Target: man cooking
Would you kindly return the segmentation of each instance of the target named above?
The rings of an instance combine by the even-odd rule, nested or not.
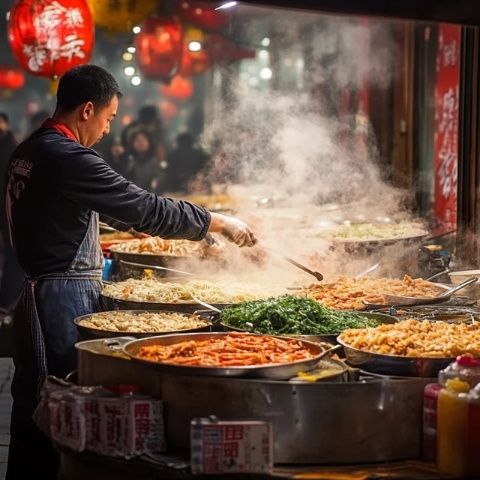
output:
[[[189,203],[160,197],[141,189],[115,172],[91,147],[110,131],[110,124],[116,115],[121,95],[117,81],[105,70],[95,65],[84,65],[68,71],[60,80],[57,95],[57,103],[53,118],[49,119],[14,151],[8,167],[5,199],[11,239],[20,263],[27,275],[21,299],[14,315],[14,356],[15,370],[12,386],[13,405],[11,423],[11,436],[7,479],[56,478],[58,467],[58,456],[48,440],[33,424],[32,414],[37,404],[39,390],[47,374],[63,377],[75,367],[75,345],[77,334],[73,318],[100,310],[102,256],[98,236],[99,213],[107,223],[166,238],[202,240],[208,232],[219,232],[239,246],[253,246],[257,240],[247,225],[237,219],[213,213]]]

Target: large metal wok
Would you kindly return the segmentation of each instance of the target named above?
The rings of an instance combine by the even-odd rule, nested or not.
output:
[[[111,247],[110,251],[112,259],[120,261],[120,260],[145,265],[144,269],[149,267],[149,265],[174,268],[187,261],[198,260],[202,257],[190,256],[180,256],[166,255],[142,253],[130,253],[117,251]]]
[[[202,305],[194,302],[188,303],[167,303],[147,302],[128,300],[119,299],[105,295],[102,292],[101,297],[102,302],[106,310],[163,310],[185,313],[193,313],[204,308]],[[231,304],[213,304],[213,306],[221,310],[222,309],[230,305]]]
[[[126,335],[137,338],[147,337],[171,334],[209,332],[211,329],[211,323],[208,321],[208,325],[191,329],[164,331],[148,331],[142,332],[120,331],[115,331],[90,327],[82,325],[82,321],[91,319],[100,314],[94,313],[75,318],[74,322],[79,332],[80,336],[86,339],[91,339],[117,337],[122,337]],[[134,315],[138,315],[148,313],[158,313],[158,311],[132,310],[126,310],[125,313]],[[191,314],[183,314],[179,312],[170,312],[166,311],[162,313],[170,313],[179,314],[187,317],[191,317]],[[201,317],[207,321],[209,320],[205,317]]]
[[[326,349],[320,344],[303,340],[297,340],[315,355],[311,358],[304,360],[283,364],[252,366],[234,366],[228,367],[196,366],[179,365],[148,360],[142,358],[137,355],[142,347],[153,345],[170,345],[191,340],[207,340],[213,338],[219,338],[226,337],[229,333],[219,332],[213,332],[211,333],[199,333],[176,335],[168,335],[139,339],[131,341],[124,345],[123,350],[132,360],[148,365],[160,371],[174,373],[180,375],[189,375],[233,377],[265,378],[279,380],[291,378],[295,376],[301,371],[307,371],[313,369],[324,355]]]
[[[369,372],[392,376],[431,377],[437,377],[439,371],[447,367],[456,358],[444,357],[410,357],[395,355],[386,355],[362,350],[352,347],[338,339],[337,342],[343,346],[347,363],[352,366],[363,370]]]

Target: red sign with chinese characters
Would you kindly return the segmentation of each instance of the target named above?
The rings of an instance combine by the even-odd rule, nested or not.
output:
[[[437,57],[437,72],[435,94],[435,141],[434,146],[435,200],[434,211],[438,226],[438,233],[442,233],[456,229],[457,209],[458,139],[459,84],[460,74],[460,53],[461,31],[459,26],[441,24],[439,28],[439,33]]]
[[[78,65],[88,63],[92,52],[94,41],[94,26],[92,16],[86,0],[16,0],[11,9],[8,24],[8,38],[13,52],[23,68],[35,75],[49,77],[60,76],[68,70]]]

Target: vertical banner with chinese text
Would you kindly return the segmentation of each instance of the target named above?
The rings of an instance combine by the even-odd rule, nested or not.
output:
[[[461,27],[454,25],[440,24],[439,29],[437,58],[436,65],[435,110],[434,166],[435,182],[435,194],[434,211],[438,226],[437,233],[444,233],[456,229],[457,207],[458,138],[459,89],[460,71],[460,55]]]

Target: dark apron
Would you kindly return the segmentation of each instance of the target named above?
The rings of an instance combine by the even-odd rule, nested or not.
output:
[[[86,233],[68,270],[64,272],[48,274],[26,279],[21,298],[13,318],[15,371],[12,384],[13,407],[12,411],[11,434],[7,479],[34,477],[35,470],[38,478],[40,466],[26,459],[32,456],[32,449],[47,468],[44,472],[47,477],[58,469],[58,460],[48,440],[35,426],[31,418],[38,401],[39,390],[48,374],[64,377],[69,372],[76,368],[76,359],[75,344],[78,340],[78,332],[73,321],[76,317],[100,310],[100,306],[102,254],[98,238],[98,214],[92,211]]]

